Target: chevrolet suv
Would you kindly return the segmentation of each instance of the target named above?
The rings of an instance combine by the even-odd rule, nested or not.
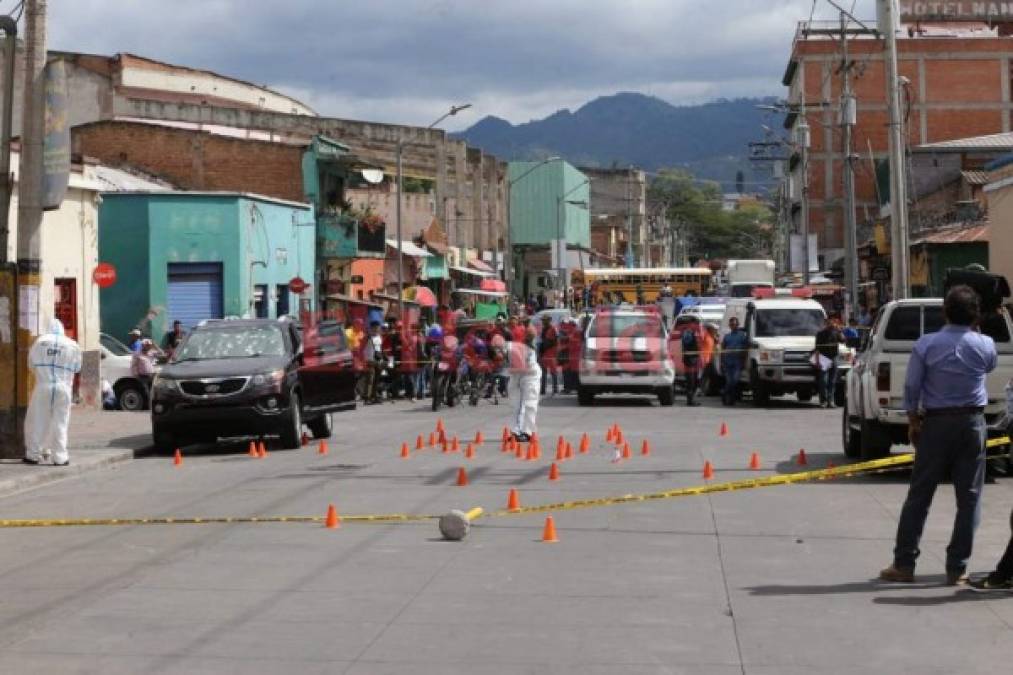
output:
[[[194,329],[153,381],[151,400],[152,433],[157,450],[169,450],[189,442],[211,442],[217,439],[244,436],[279,436],[284,448],[300,447],[304,423],[316,439],[331,436],[331,412],[355,407],[353,358],[340,325],[326,321],[303,330],[289,319],[273,320],[208,320]]]

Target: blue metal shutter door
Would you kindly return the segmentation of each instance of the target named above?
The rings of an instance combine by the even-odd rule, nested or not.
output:
[[[221,263],[168,263],[168,327],[176,320],[181,321],[185,330],[189,330],[205,319],[223,319],[223,300],[222,267]]]

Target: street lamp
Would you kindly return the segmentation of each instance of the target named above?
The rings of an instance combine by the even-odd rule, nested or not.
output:
[[[560,290],[565,292],[564,279],[563,279],[566,268],[564,262],[566,247],[565,240],[561,231],[562,223],[561,212],[564,204],[570,204],[582,206],[589,209],[587,202],[583,201],[568,201],[567,198],[579,189],[589,185],[590,180],[586,178],[585,179],[559,197],[557,199],[556,219],[557,249],[557,276]]]
[[[404,142],[399,135],[396,148],[396,168],[397,184],[396,227],[398,262],[397,271],[397,291],[398,313],[400,320],[404,322],[403,305],[403,253],[402,230],[402,205],[403,183],[403,152]],[[472,107],[470,103],[458,105],[452,105],[448,111],[432,123],[426,127],[428,131],[444,120]]]

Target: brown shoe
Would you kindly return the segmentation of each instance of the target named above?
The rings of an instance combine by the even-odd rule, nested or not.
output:
[[[879,580],[896,583],[912,583],[914,580],[914,572],[913,568],[900,568],[893,565],[880,571]]]
[[[956,586],[967,585],[969,578],[966,572],[960,571],[948,571],[946,574],[946,586]]]

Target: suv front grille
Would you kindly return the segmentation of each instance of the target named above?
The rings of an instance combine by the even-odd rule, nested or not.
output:
[[[652,361],[652,355],[650,351],[636,350],[607,350],[602,352],[602,360],[607,363],[646,363]]]
[[[231,378],[192,380],[180,381],[179,386],[185,395],[198,397],[209,397],[224,396],[237,393],[244,389],[249,378],[244,377],[240,378]]]
[[[790,351],[786,351],[784,355],[784,363],[808,363],[812,352]]]

